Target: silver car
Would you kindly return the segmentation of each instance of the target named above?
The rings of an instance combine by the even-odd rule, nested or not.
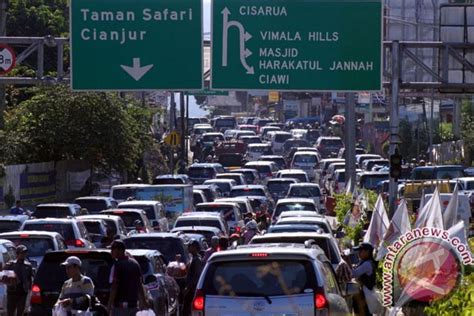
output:
[[[192,316],[255,315],[349,315],[349,309],[336,280],[336,276],[330,262],[319,247],[293,244],[280,245],[272,244],[242,246],[234,250],[214,253],[206,265],[200,278],[193,302]]]

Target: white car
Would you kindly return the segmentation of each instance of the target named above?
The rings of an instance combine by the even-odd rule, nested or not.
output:
[[[287,198],[309,198],[313,199],[321,213],[324,213],[325,206],[324,203],[324,198],[322,194],[321,195],[321,190],[318,184],[312,183],[298,183],[294,184],[291,184],[288,191]]]
[[[269,142],[271,143],[273,152],[275,154],[282,154],[283,152],[283,145],[285,141],[291,138],[293,138],[293,136],[291,133],[282,131],[275,131],[274,133],[273,131],[269,137]]]
[[[175,223],[174,228],[181,227],[200,226],[204,226],[215,227],[221,230],[224,234],[228,234],[229,232],[227,223],[224,219],[220,213],[206,212],[193,212],[189,213],[185,213],[181,215],[177,218]]]
[[[228,226],[231,232],[242,229],[244,225],[244,221],[243,221],[239,206],[237,203],[229,202],[211,202],[207,203],[201,203],[196,205],[196,212],[202,212],[217,213],[222,215]]]
[[[223,251],[214,253],[208,261],[200,277],[192,304],[192,316],[255,315],[349,315],[349,310],[347,304],[337,284],[336,276],[330,262],[322,249],[316,246],[291,244],[280,245],[270,244],[242,246],[234,250]]]
[[[146,215],[150,222],[152,226],[155,230],[165,232],[169,231],[169,223],[167,218],[165,215],[164,207],[162,203],[158,201],[150,200],[136,200],[132,201],[123,202],[118,205],[118,208],[127,209],[141,209],[145,211]]]
[[[279,171],[276,175],[276,178],[293,178],[297,179],[300,183],[310,182],[308,175],[304,170],[300,169],[284,169]]]
[[[266,143],[251,143],[253,144],[249,144],[248,143],[246,156],[248,161],[257,161],[261,156],[270,152],[271,150],[271,145]]]
[[[297,151],[293,156],[291,163],[291,168],[304,170],[308,175],[311,180],[315,179],[316,175],[316,167],[319,161],[319,154],[315,152],[309,151]]]
[[[278,200],[277,204],[276,204],[274,212],[272,214],[272,221],[275,222],[279,217],[282,212],[291,211],[310,211],[316,213],[320,212],[316,204],[313,199],[305,198],[286,198]]]

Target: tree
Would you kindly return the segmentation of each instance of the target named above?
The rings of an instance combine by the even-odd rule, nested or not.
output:
[[[133,99],[127,100],[119,98],[116,94],[96,93],[72,93],[67,86],[49,87],[37,88],[33,97],[8,110],[5,117],[5,130],[0,135],[0,160],[8,164],[53,161],[69,159],[79,159],[88,161],[92,167],[97,167],[107,170],[113,169],[119,171],[137,173],[137,162],[141,160],[144,152],[152,142],[149,128],[151,121],[151,111],[141,108]]]

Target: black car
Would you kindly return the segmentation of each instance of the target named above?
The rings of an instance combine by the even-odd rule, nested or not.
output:
[[[186,244],[185,246],[186,241],[182,237],[177,234],[171,233],[150,233],[146,234],[135,234],[123,240],[127,249],[147,249],[158,250],[164,257],[166,264],[170,262],[175,261],[176,255],[181,255],[182,261],[187,263],[188,259],[188,254]]]
[[[113,264],[113,260],[109,250],[88,249],[79,251],[75,250],[69,250],[52,252],[46,253],[42,262],[38,269],[33,282],[31,294],[31,311],[29,315],[35,316],[36,315],[40,316],[51,315],[51,311],[59,296],[63,283],[68,279],[65,269],[61,264],[70,256],[76,256],[80,258],[82,262],[82,270],[83,274],[91,278],[95,287],[95,295],[103,305],[107,305],[110,292],[110,286],[109,282],[110,270]]]

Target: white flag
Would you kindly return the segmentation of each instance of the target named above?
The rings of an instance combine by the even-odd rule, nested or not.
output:
[[[419,210],[418,215],[415,226],[416,228],[429,227],[439,228],[444,229],[443,219],[442,215],[440,198],[438,189],[436,188],[430,200],[425,204],[421,210]]]
[[[349,177],[349,179],[346,185],[346,195],[351,195],[351,196],[353,195],[352,190],[352,177]]]
[[[467,241],[465,228],[465,224],[463,220],[461,220],[456,224],[452,226],[447,230],[452,241],[453,237],[458,237],[462,243],[468,247],[469,247],[469,243]]]
[[[459,192],[458,185],[457,183],[453,192],[448,205],[443,214],[443,220],[445,229],[448,229],[457,223],[457,214],[459,206]]]
[[[383,238],[383,240],[379,247],[376,260],[378,261],[382,259],[386,255],[387,251],[387,247],[394,243],[400,236],[410,231],[411,231],[411,227],[409,218],[408,214],[408,210],[406,200],[402,199],[390,223]]]
[[[364,237],[363,242],[367,242],[371,244],[376,248],[378,248],[383,239],[389,225],[389,221],[387,213],[384,205],[382,196],[379,195],[376,202],[368,229]]]

